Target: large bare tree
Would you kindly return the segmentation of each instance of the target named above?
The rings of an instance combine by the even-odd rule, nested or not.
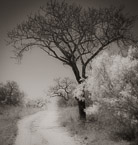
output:
[[[135,42],[132,36],[131,30],[136,19],[136,16],[129,16],[123,13],[123,9],[121,8],[112,7],[99,9],[89,8],[85,9],[80,6],[73,4],[69,4],[65,2],[49,1],[45,7],[41,7],[39,11],[35,14],[28,17],[28,19],[19,25],[14,29],[8,33],[10,39],[15,48],[14,50],[16,58],[20,58],[24,55],[22,54],[34,47],[43,50],[45,53],[69,66],[72,70],[75,76],[78,83],[82,83],[82,79],[87,79],[87,67],[90,61],[92,61],[99,53],[107,48],[113,43],[122,44],[134,43]],[[84,111],[85,105],[85,101],[78,100],[78,104],[80,112],[80,116],[83,120],[87,117]]]

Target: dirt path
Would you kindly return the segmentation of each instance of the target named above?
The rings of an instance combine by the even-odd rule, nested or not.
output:
[[[18,133],[16,140],[15,145],[77,145],[79,144],[75,141],[73,137],[71,137],[67,130],[59,125],[58,119],[57,100],[56,98],[53,98],[51,102],[51,103],[48,104],[48,108],[46,111],[42,111],[35,114],[27,117],[21,120],[18,125],[19,130]]]

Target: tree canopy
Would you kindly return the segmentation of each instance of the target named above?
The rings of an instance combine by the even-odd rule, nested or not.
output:
[[[100,52],[108,47],[112,43],[116,42],[119,44],[126,44],[130,43],[135,42],[131,31],[135,22],[137,18],[136,16],[131,16],[124,14],[122,7],[117,8],[112,6],[108,8],[95,9],[90,7],[90,8],[85,9],[75,4],[69,4],[65,1],[61,2],[55,1],[50,1],[35,14],[29,16],[27,20],[18,25],[15,29],[8,33],[8,35],[11,41],[10,41],[15,47],[14,51],[16,57],[22,57],[24,52],[28,51],[35,46],[41,49],[49,55],[57,59],[67,65],[71,67],[73,71],[77,81],[80,83],[81,78],[87,78],[86,69],[90,61],[92,61]]]

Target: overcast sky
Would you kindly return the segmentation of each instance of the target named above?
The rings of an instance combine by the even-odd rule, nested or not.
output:
[[[0,82],[4,82],[7,80],[14,80],[18,82],[22,90],[23,90],[27,93],[30,98],[34,97],[38,97],[44,95],[43,91],[47,89],[50,84],[51,86],[53,78],[57,77],[62,76],[62,77],[67,76],[74,78],[71,69],[66,66],[64,66],[59,62],[48,56],[44,53],[41,51],[37,49],[35,49],[30,52],[23,57],[21,64],[18,64],[12,59],[9,57],[13,56],[12,49],[11,47],[5,45],[6,33],[15,26],[25,19],[26,19],[27,15],[36,11],[37,11],[40,6],[45,4],[46,0],[0,0]],[[70,2],[72,1],[86,7],[88,6],[99,7],[103,7],[111,5],[125,5],[127,13],[136,14],[138,15],[138,0],[73,0],[67,0]],[[137,27],[136,27],[135,31],[138,32]]]

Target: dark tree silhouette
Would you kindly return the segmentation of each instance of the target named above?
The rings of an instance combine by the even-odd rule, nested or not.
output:
[[[0,105],[21,105],[23,102],[24,93],[20,91],[18,84],[14,81],[7,81],[7,82],[6,84],[0,83]]]
[[[83,79],[87,79],[87,67],[90,61],[92,61],[99,53],[107,48],[113,43],[121,44],[125,44],[135,43],[134,39],[132,36],[131,30],[137,18],[138,17],[133,16],[129,16],[123,13],[123,8],[119,8],[113,7],[98,9],[90,8],[84,9],[80,6],[73,4],[69,4],[64,1],[60,3],[56,1],[49,1],[45,7],[41,7],[39,11],[34,15],[29,16],[27,20],[20,24],[8,34],[10,41],[13,45],[15,47],[14,51],[16,58],[20,58],[24,55],[22,54],[34,47],[36,47],[44,51],[45,53],[71,67],[74,74],[78,83],[81,83]],[[80,118],[85,119],[86,115],[84,111],[85,106],[85,102],[78,100],[78,104],[80,112]]]

